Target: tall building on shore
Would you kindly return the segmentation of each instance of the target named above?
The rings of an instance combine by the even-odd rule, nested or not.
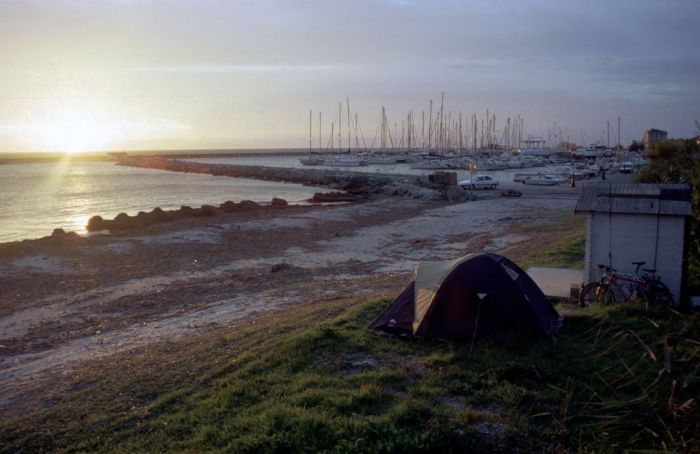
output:
[[[646,148],[655,142],[665,140],[667,139],[668,135],[667,131],[651,128],[653,129],[646,130],[644,133],[642,142]]]

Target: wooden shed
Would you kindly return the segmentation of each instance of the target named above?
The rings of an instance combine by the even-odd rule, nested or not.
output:
[[[591,183],[582,188],[577,201],[575,213],[587,213],[587,230],[584,279],[588,282],[597,280],[601,276],[597,264],[607,265],[621,272],[635,273],[635,267],[632,262],[646,261],[644,268],[657,269],[656,273],[671,290],[677,305],[681,297],[685,281],[687,221],[692,212],[690,186],[683,184],[640,184],[618,183]]]

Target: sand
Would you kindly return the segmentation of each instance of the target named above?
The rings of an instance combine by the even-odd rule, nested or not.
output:
[[[68,373],[82,362],[97,358],[103,358],[154,342],[177,339],[188,334],[248,321],[265,311],[352,295],[359,298],[394,297],[405,286],[419,260],[451,259],[467,253],[485,251],[501,252],[526,246],[531,236],[511,231],[516,224],[546,222],[557,217],[541,213],[571,213],[577,192],[567,187],[524,188],[523,198],[501,198],[496,191],[483,192],[481,200],[457,204],[388,197],[337,206],[310,206],[240,212],[160,224],[132,232],[75,239],[27,241],[0,245],[0,394],[0,414],[13,411],[13,395],[37,384],[48,371]]]

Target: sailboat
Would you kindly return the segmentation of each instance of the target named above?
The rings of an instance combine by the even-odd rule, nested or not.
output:
[[[325,158],[317,156],[310,156],[299,159],[300,163],[305,166],[315,166],[324,165],[325,162]],[[309,120],[309,153],[311,154],[313,153],[312,148],[312,111],[310,111]],[[320,127],[320,118],[319,120],[319,129]],[[319,147],[320,145],[320,136],[319,138]]]

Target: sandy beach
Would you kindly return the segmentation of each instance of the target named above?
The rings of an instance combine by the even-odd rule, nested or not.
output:
[[[292,206],[282,209],[269,208],[159,224],[124,233],[75,238],[48,238],[0,245],[0,302],[0,415],[19,412],[33,401],[27,395],[42,395],[40,390],[59,374],[69,374],[83,362],[106,358],[162,340],[176,342],[194,333],[253,321],[259,314],[295,305],[314,304],[345,298],[393,297],[403,288],[419,260],[451,259],[470,252],[493,251],[517,258],[547,241],[546,235],[514,233],[516,226],[551,222],[571,214],[577,191],[568,187],[517,187],[524,192],[522,198],[500,198],[500,191],[477,191],[478,201],[454,204],[397,197],[378,197],[359,203],[328,206]]]

